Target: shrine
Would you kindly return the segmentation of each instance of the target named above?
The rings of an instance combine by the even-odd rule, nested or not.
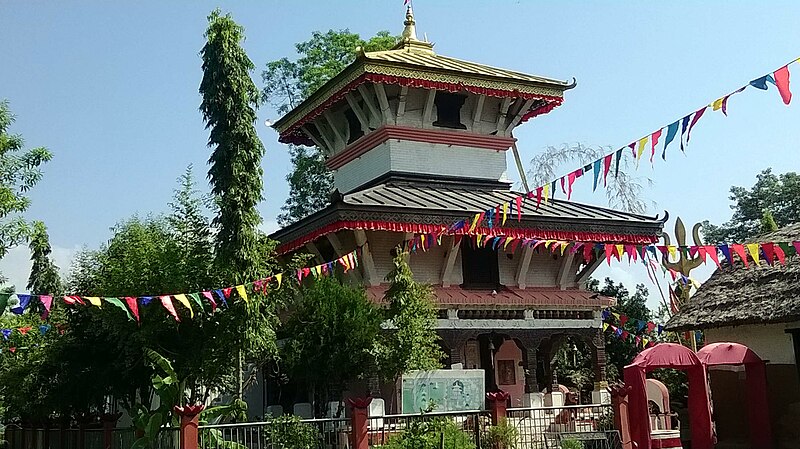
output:
[[[614,304],[614,300],[586,290],[586,282],[605,257],[594,253],[588,260],[571,251],[552,252],[536,245],[513,247],[475,245],[476,236],[510,236],[529,239],[626,244],[646,244],[658,241],[665,220],[557,199],[539,204],[530,201],[510,213],[507,221],[454,231],[449,228],[454,222],[514,200],[522,193],[512,191],[507,172],[507,152],[515,146],[515,128],[560,106],[573,83],[468,62],[436,53],[433,44],[417,37],[412,9],[408,8],[401,41],[390,51],[360,52],[355,61],[273,125],[282,143],[319,147],[335,177],[331,205],[274,233],[271,237],[280,242],[278,252],[286,257],[297,252],[309,252],[320,263],[359,249],[359,268],[348,273],[351,283],[364,285],[370,298],[380,302],[387,287],[383,280],[392,267],[392,250],[420,235],[436,234],[441,240],[409,255],[410,266],[417,281],[432,285],[439,310],[438,328],[446,354],[445,369],[484,369],[486,391],[503,390],[510,395],[511,407],[542,406],[542,393],[558,382],[551,365],[554,353],[567,336],[587,341],[593,353],[597,399],[605,401],[605,352],[600,311]],[[370,386],[372,393],[388,397],[396,393],[395,386]]]

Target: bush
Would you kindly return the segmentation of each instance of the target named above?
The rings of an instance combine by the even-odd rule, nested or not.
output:
[[[565,439],[561,441],[560,445],[561,449],[585,449],[585,445],[581,441],[573,439]]]
[[[448,419],[438,418],[428,420],[419,419],[412,421],[402,433],[391,438],[387,444],[380,449],[439,449],[443,447],[449,449],[475,449],[476,446],[470,435],[465,432],[454,422]]]
[[[288,415],[284,415],[271,420],[269,425],[265,426],[265,437],[266,447],[270,447],[286,449],[314,449],[318,446],[319,440],[319,434],[317,429],[313,426],[303,422],[296,416]]]
[[[515,449],[516,447],[519,433],[517,428],[513,425],[509,425],[506,418],[502,418],[496,426],[490,426],[482,438],[482,442],[481,447],[487,449]]]

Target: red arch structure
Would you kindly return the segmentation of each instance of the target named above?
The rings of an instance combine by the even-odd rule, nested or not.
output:
[[[638,449],[652,449],[651,432],[645,385],[646,373],[655,369],[668,368],[683,370],[687,372],[689,383],[688,401],[692,444],[692,449],[713,449],[714,444],[708,386],[705,367],[694,352],[681,345],[670,343],[660,343],[641,352],[624,370],[625,385],[631,388],[629,395],[629,418],[632,441]]]
[[[773,447],[772,433],[767,400],[765,362],[753,351],[746,346],[738,343],[723,342],[708,344],[697,352],[697,357],[705,367],[724,365],[741,365],[745,367],[747,393],[747,404],[751,449],[768,449]]]

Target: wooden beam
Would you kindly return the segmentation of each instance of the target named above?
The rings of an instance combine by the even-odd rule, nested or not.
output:
[[[476,128],[479,124],[481,120],[482,112],[484,104],[486,97],[485,95],[479,95],[477,101],[476,106],[474,111],[472,129],[473,132],[476,132]]]
[[[379,83],[374,83],[373,86],[380,105],[382,115],[384,120],[387,124],[394,121],[393,113],[390,108],[387,95],[384,88],[383,84]]]
[[[314,256],[314,259],[316,263],[320,264],[325,262],[324,258],[317,247],[313,242],[308,242],[305,246],[308,251]]]
[[[442,238],[448,239],[447,251],[444,258],[444,263],[441,272],[442,287],[450,287],[450,278],[452,274],[455,262],[460,249],[460,245],[455,245],[455,236],[446,236]]]
[[[335,137],[338,144],[345,145],[346,141],[340,130],[336,127],[333,116],[330,110],[326,110],[322,113],[332,131]]]
[[[334,148],[334,137],[329,135],[324,128],[323,124],[318,120],[320,119],[316,119],[312,122],[317,129],[324,142],[327,149],[328,154],[333,154]]]
[[[561,290],[565,290],[568,286],[570,280],[574,280],[573,263],[574,257],[574,253],[569,252],[560,258],[562,259],[561,264],[558,275],[558,284]]]
[[[358,90],[360,94],[371,114],[375,117],[379,117],[380,113],[372,95],[363,84],[358,86]]]
[[[504,98],[500,106],[496,127],[496,132],[499,133],[504,129],[503,124],[504,126],[508,111],[508,110],[512,100],[511,98]]]
[[[521,258],[518,266],[517,275],[517,284],[520,289],[525,289],[526,287],[527,272],[528,272],[530,262],[533,251],[532,247],[527,246],[523,249]]]
[[[335,233],[327,233],[326,235],[337,257],[341,257],[348,253],[344,251],[343,246]],[[361,276],[359,270],[350,270],[346,273],[357,283],[361,282]]]
[[[396,118],[395,121],[397,125],[400,120],[404,115],[407,97],[408,90],[408,86],[402,86],[398,99],[399,100],[397,110]]]
[[[310,126],[307,124],[301,126],[302,131],[313,141],[315,145],[323,151],[323,153],[327,153],[328,151],[323,142],[318,139],[312,131]]]
[[[362,266],[364,273],[364,279],[366,284],[370,286],[375,286],[380,285],[380,279],[376,269],[367,238],[364,230],[358,229],[354,231],[356,244],[361,247],[362,261]]]
[[[355,98],[351,93],[346,93],[345,97],[347,101],[361,125],[361,128],[365,135],[371,131],[369,127],[369,122],[367,118],[358,104]]]
[[[526,112],[527,112],[535,100],[534,99],[530,99],[525,101],[520,109],[511,121],[508,126],[504,131],[504,135],[509,135],[513,128],[517,126]]]
[[[436,89],[429,89],[428,91],[423,113],[422,122],[423,128],[430,128],[432,125],[431,119],[434,102],[436,93]]]
[[[604,259],[601,257],[597,257],[583,268],[576,276],[576,282],[578,286],[580,286],[586,283],[589,277],[600,265]]]

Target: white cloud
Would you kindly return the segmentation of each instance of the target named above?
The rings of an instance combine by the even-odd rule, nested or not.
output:
[[[32,263],[29,250],[27,246],[22,245],[11,249],[4,258],[0,259],[0,273],[9,280],[5,285],[13,285],[16,291],[21,292],[25,290],[30,273]],[[55,263],[60,269],[62,274],[62,278],[65,279],[76,253],[81,249],[78,247],[69,248],[53,246],[51,256]]]
[[[259,227],[260,230],[268,235],[276,231],[281,228],[276,219],[268,219],[263,221]]]

